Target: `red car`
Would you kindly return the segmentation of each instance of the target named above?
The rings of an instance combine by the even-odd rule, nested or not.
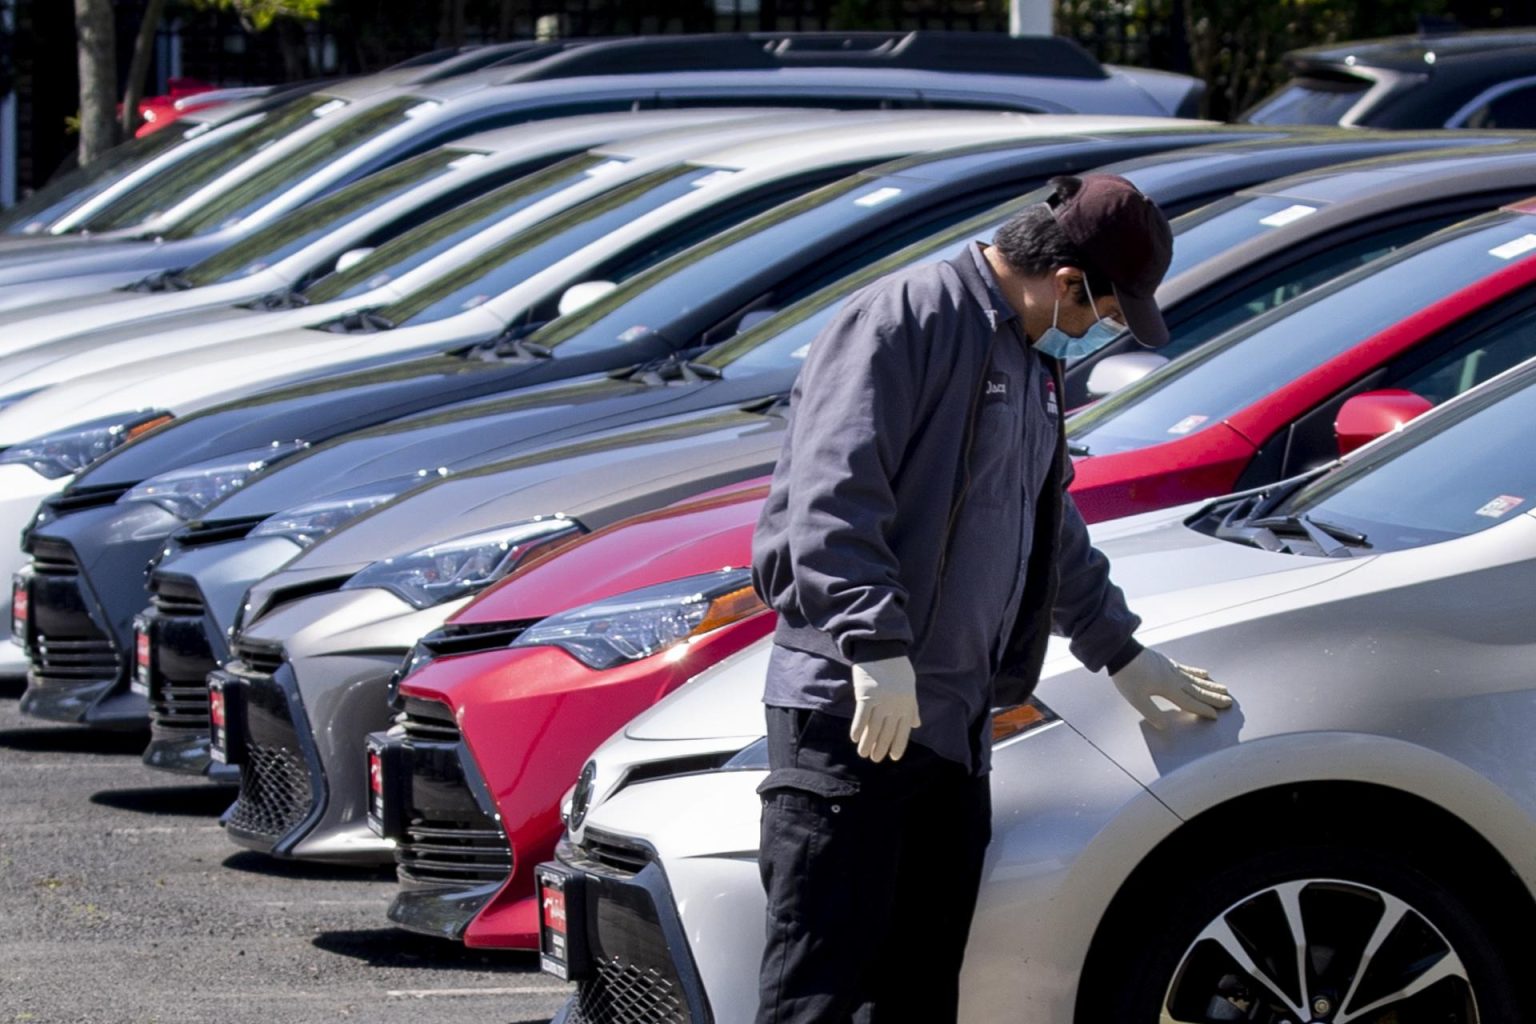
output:
[[[1536,199],[1454,225],[1339,278],[1199,347],[1069,419],[1067,428],[1076,474],[1071,490],[1086,521],[1094,522],[1162,508],[1273,482],[1319,464],[1536,354],[1536,238]]]
[[[537,948],[538,924],[532,869],[551,856],[563,828],[558,805],[594,749],[613,732],[694,675],[769,633],[775,620],[750,589],[750,539],[768,486],[762,480],[724,488],[594,533],[528,565],[469,605],[417,647],[404,667],[397,695],[397,726],[369,737],[370,822],[395,842],[400,890],[389,911],[391,919],[413,930],[459,939],[471,946]]]

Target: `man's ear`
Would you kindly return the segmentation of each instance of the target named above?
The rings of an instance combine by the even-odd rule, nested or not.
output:
[[[1068,266],[1057,268],[1052,275],[1054,297],[1065,303],[1081,305],[1086,304],[1086,294],[1083,282],[1085,277],[1079,268]]]

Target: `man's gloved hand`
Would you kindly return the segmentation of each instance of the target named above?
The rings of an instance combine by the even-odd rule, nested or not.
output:
[[[1154,696],[1163,697],[1181,709],[1208,719],[1216,719],[1219,711],[1232,707],[1233,701],[1226,687],[1212,680],[1206,670],[1180,665],[1154,649],[1146,648],[1111,678],[1122,696],[1156,728],[1164,728],[1166,715],[1151,701]]]
[[[904,656],[854,665],[851,672],[856,707],[849,736],[857,745],[859,755],[878,763],[888,755],[898,761],[904,754],[911,730],[920,725],[916,689],[915,672],[909,658]]]

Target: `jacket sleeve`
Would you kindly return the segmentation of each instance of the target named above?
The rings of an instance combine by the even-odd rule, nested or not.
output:
[[[1090,670],[1099,671],[1107,667],[1116,672],[1141,649],[1133,635],[1141,620],[1131,612],[1120,589],[1111,582],[1109,560],[1091,544],[1086,524],[1066,487],[1071,478],[1070,468],[1062,489],[1063,508],[1057,568],[1059,583],[1053,614],[1053,631],[1069,638],[1072,654]]]
[[[913,637],[906,611],[907,595],[889,538],[898,507],[892,484],[912,432],[925,360],[898,295],[877,295],[844,308],[817,338],[796,383],[790,413],[788,448],[792,453],[786,478],[775,483],[787,487],[787,541],[798,609],[807,624],[827,634],[842,657],[852,664],[908,654]]]

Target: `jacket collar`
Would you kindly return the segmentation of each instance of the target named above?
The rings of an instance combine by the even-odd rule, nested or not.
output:
[[[966,250],[949,261],[956,270],[967,291],[984,313],[994,332],[1009,321],[1018,319],[1018,314],[1004,296],[982,251],[982,243],[973,240]]]

